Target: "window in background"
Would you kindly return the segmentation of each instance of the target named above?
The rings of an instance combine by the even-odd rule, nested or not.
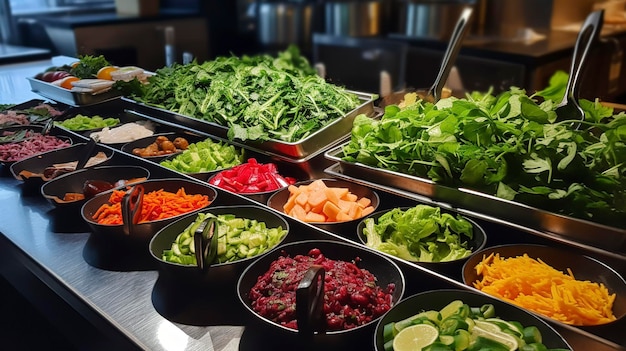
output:
[[[105,10],[114,9],[114,0],[0,0],[0,44],[1,42],[17,45],[26,45],[23,31],[17,27],[27,25],[39,16],[61,12],[65,14],[72,12],[81,12],[93,10]]]
[[[73,8],[82,10],[92,8],[99,8],[103,6],[114,6],[114,0],[9,0],[11,11],[13,15],[17,15],[27,13],[34,13],[52,11],[63,9],[64,10],[71,9]]]

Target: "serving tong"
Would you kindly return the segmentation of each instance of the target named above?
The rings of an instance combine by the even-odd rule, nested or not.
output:
[[[94,150],[99,140],[99,136],[92,136],[89,140],[84,147],[84,150],[81,157],[78,160],[75,170],[79,170],[85,167],[87,163],[92,156]]]
[[[588,15],[579,32],[575,45],[572,61],[570,67],[568,80],[562,101],[556,107],[557,121],[570,120],[584,121],[585,115],[583,110],[578,102],[579,79],[591,47],[593,43],[597,40],[600,34],[603,22],[604,9],[592,12]],[[576,130],[580,127],[580,122],[572,123],[572,128]]]
[[[141,217],[141,211],[143,200],[143,196],[145,191],[143,185],[138,184],[131,187],[125,194],[122,199],[121,206],[123,229],[123,233],[127,235],[132,235],[133,227],[138,224]]]
[[[202,271],[206,271],[217,256],[217,249],[218,229],[217,219],[214,217],[210,217],[201,222],[195,231],[193,236],[196,260],[198,268]]]

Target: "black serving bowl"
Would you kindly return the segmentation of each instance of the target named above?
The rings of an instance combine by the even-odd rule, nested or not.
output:
[[[101,144],[104,144],[114,148],[119,149],[127,143],[154,135],[159,125],[155,122],[148,120],[129,120],[112,127],[108,127],[108,130],[105,130],[106,127],[90,132],[80,133],[89,138],[97,136]],[[119,134],[119,128],[127,128],[127,125],[138,124],[143,126],[147,129],[151,131],[151,134],[143,136],[135,135],[121,139],[110,140],[109,137],[113,135]],[[102,133],[107,133],[103,135]]]
[[[176,169],[166,167],[161,164],[166,161],[170,161],[183,156],[187,150],[186,151],[168,156],[160,161],[159,162],[162,167],[181,173],[205,182],[214,175],[219,172],[229,168],[230,167],[218,168],[211,170],[200,172],[189,172],[189,173]],[[245,149],[241,148],[237,146],[233,146],[240,155],[239,164],[240,164],[247,159],[246,154],[249,152]],[[217,143],[221,141],[205,137],[198,141],[199,142],[206,140],[215,143]]]
[[[419,293],[406,298],[391,308],[377,323],[373,340],[376,351],[384,351],[384,326],[392,322],[397,322],[415,315],[421,312],[433,310],[439,311],[453,301],[460,300],[471,307],[480,307],[486,304],[490,304],[494,306],[496,316],[506,321],[516,321],[520,323],[525,327],[532,326],[536,326],[540,331],[542,338],[542,343],[550,349],[557,348],[573,350],[562,336],[557,332],[545,321],[535,315],[515,306],[502,301],[477,292],[455,289],[447,289],[445,290],[432,290]]]
[[[308,240],[288,243],[256,260],[246,268],[239,278],[237,285],[237,291],[240,302],[252,314],[254,323],[272,335],[280,336],[281,346],[283,343],[298,345],[300,349],[305,348],[316,350],[320,350],[327,346],[336,349],[338,345],[349,344],[356,339],[370,338],[379,317],[363,325],[351,329],[336,331],[312,331],[305,332],[289,328],[262,316],[253,310],[249,293],[257,281],[258,277],[262,276],[269,270],[271,263],[284,256],[308,255],[309,251],[318,248],[327,259],[354,262],[357,258],[361,259],[356,264],[359,268],[367,270],[376,276],[378,285],[384,288],[393,283],[396,287],[392,293],[392,306],[398,303],[402,298],[405,288],[405,280],[402,271],[394,261],[372,250],[365,249],[357,245],[345,242],[326,240]]]
[[[170,224],[159,230],[149,243],[149,250],[153,260],[156,264],[159,272],[159,276],[153,288],[152,297],[153,306],[158,312],[169,320],[185,324],[196,325],[220,325],[241,323],[241,315],[246,313],[237,298],[235,291],[237,280],[245,268],[254,260],[272,251],[286,239],[289,231],[289,224],[283,217],[264,207],[255,205],[245,205],[241,206],[220,206],[210,207],[200,212],[186,216]],[[278,244],[254,256],[227,262],[213,262],[209,264],[205,263],[205,269],[201,269],[198,265],[187,265],[163,260],[163,251],[171,249],[178,235],[194,222],[200,213],[209,213],[217,216],[228,214],[265,223],[267,228],[281,227],[287,232]]]
[[[74,109],[69,111],[61,116],[56,118],[54,124],[57,127],[68,131],[88,138],[91,133],[101,131],[104,127],[91,128],[85,129],[71,129],[64,126],[60,124],[77,116],[80,115],[88,117],[93,117],[97,115],[104,119],[109,118],[113,118],[119,120],[116,124],[108,126],[110,128],[114,128],[119,126],[130,121],[128,117],[124,114],[119,114],[119,113],[112,115],[109,114],[103,115],[96,113],[89,112],[82,109]]]
[[[322,180],[327,187],[348,188],[350,192],[360,198],[364,197],[370,199],[374,211],[378,208],[380,201],[378,194],[373,190],[363,185],[344,180],[328,178],[329,179],[315,179],[298,182],[293,185],[295,186],[308,185],[317,180]],[[331,222],[308,222],[316,227],[336,233],[344,233],[351,229],[349,232],[354,234],[354,228],[362,217],[351,220]],[[267,201],[268,206],[284,214],[284,206],[287,202],[290,196],[289,187],[277,191],[272,194]]]
[[[265,191],[255,192],[233,192],[262,204],[266,204],[270,197],[272,195],[276,192],[288,187],[289,184],[277,189]],[[219,175],[225,172],[228,172],[236,169],[237,165],[233,167],[228,169],[218,171],[210,176],[207,181],[210,184],[226,191],[231,191],[228,189],[226,189],[218,184],[214,184],[214,182]],[[282,171],[277,172],[285,178],[291,178],[291,181],[295,183],[297,178],[283,173]],[[278,168],[282,168],[274,162],[271,162]],[[246,163],[241,164],[245,165]],[[261,164],[261,162],[258,163]]]
[[[156,266],[149,253],[148,246],[151,239],[161,228],[185,216],[202,211],[205,207],[171,217],[152,221],[132,224],[127,222],[117,225],[98,224],[92,217],[102,205],[109,203],[109,199],[113,189],[99,194],[85,202],[81,209],[81,216],[90,229],[91,234],[83,254],[87,262],[97,267],[115,270],[123,270],[131,264],[121,264],[124,254],[134,257],[129,258],[132,262],[140,261],[142,267],[147,263],[147,268],[152,269]],[[182,187],[187,195],[200,194],[208,196],[209,205],[214,202],[217,196],[217,190],[207,185],[193,180],[171,178],[151,179],[135,184],[143,187],[145,193],[160,190],[176,193]]]
[[[268,253],[285,240],[289,230],[288,222],[281,216],[265,208],[255,205],[240,205],[236,206],[220,206],[210,207],[201,211],[183,217],[164,227],[156,233],[149,243],[149,249],[152,256],[158,263],[160,274],[178,282],[188,285],[195,285],[209,287],[218,283],[222,283],[234,285],[242,271],[252,261]],[[162,258],[163,251],[171,248],[176,239],[190,224],[194,222],[200,213],[209,213],[217,216],[229,214],[234,215],[238,218],[250,219],[265,223],[267,228],[281,227],[288,231],[278,244],[255,256],[244,258],[229,262],[208,262],[205,270],[200,269],[197,265],[188,265],[167,261]]]
[[[0,136],[5,136],[6,134],[19,132],[25,130],[29,130],[35,133],[40,134],[42,133],[44,127],[41,125],[14,125],[0,128]],[[49,151],[45,151],[43,152],[34,152],[27,154],[22,154],[23,156],[18,160],[7,160],[4,156],[0,155],[0,163],[1,163],[9,167],[15,163],[26,159]],[[56,130],[53,128],[49,133],[49,135],[66,142],[70,145],[73,145],[73,140],[69,136],[61,134],[61,130]],[[23,141],[22,140],[14,142],[7,142],[2,145],[18,144]],[[64,148],[68,146],[63,146],[60,148]]]
[[[609,294],[616,294],[613,304],[613,313],[618,321],[626,315],[626,282],[622,276],[610,267],[597,259],[565,249],[541,245],[527,244],[511,244],[489,247],[473,254],[465,263],[462,270],[464,283],[469,286],[474,287],[473,283],[480,280],[481,276],[477,273],[475,268],[484,258],[492,254],[498,254],[502,258],[518,257],[526,254],[531,258],[540,260],[559,271],[567,273],[569,268],[577,280],[601,283],[608,289]],[[534,311],[530,311],[557,323],[561,322]],[[585,326],[589,328],[600,327],[601,325]],[[602,325],[615,323],[611,322]]]
[[[132,165],[112,165],[110,166],[96,166],[79,170],[59,176],[43,184],[41,188],[41,193],[50,203],[59,208],[70,208],[78,210],[89,198],[87,195],[84,199],[73,201],[62,201],[63,197],[68,193],[76,193],[83,194],[85,181],[103,181],[115,185],[115,183],[121,180],[141,179],[141,181],[145,180],[150,177],[150,172],[146,168]]]
[[[77,143],[65,148],[54,150],[39,154],[17,162],[13,163],[10,168],[11,172],[15,178],[22,181],[29,186],[35,186],[39,187],[49,180],[54,179],[44,175],[44,171],[49,167],[54,165],[63,164],[71,162],[76,162],[85,155],[85,149],[89,148],[88,143]],[[84,169],[91,167],[106,165],[111,159],[114,153],[113,151],[96,144],[91,153],[92,157],[101,152],[103,153],[102,162],[93,165],[87,164]],[[55,175],[60,176],[61,174]]]
[[[415,261],[414,263],[418,264],[424,267],[441,273],[459,275],[459,279],[461,269],[464,263],[471,255],[466,256],[466,257],[450,261],[436,262],[427,262]],[[473,252],[479,251],[485,247],[487,240],[487,235],[481,226],[474,221],[464,216],[461,217],[472,224],[473,230],[471,239],[467,240],[468,248]],[[357,226],[357,235],[362,244],[367,245],[367,239],[364,231],[367,219],[373,219],[374,223],[378,223],[378,218],[392,210],[384,210],[375,212],[363,218]],[[449,213],[455,216],[454,212],[450,212],[442,209],[440,209],[441,213]],[[405,211],[412,207],[399,207],[400,210]]]
[[[121,151],[157,163],[173,155],[177,155],[183,151],[179,151],[155,156],[143,156],[134,154],[132,150],[139,148],[144,148],[155,142],[158,137],[163,136],[167,137],[171,141],[178,137],[184,138],[191,144],[205,139],[205,137],[190,133],[184,132],[167,132],[163,133],[159,133],[124,144],[121,148]]]

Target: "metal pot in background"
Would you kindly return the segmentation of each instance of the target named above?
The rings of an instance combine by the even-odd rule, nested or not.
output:
[[[303,48],[309,47],[311,42],[312,32],[316,30],[319,22],[319,6],[316,1],[310,0],[287,0],[283,1],[267,0],[257,0],[255,5],[256,9],[257,37],[260,44],[265,47],[279,48],[288,46],[290,44],[296,44]]]
[[[372,1],[354,0],[337,0],[335,1],[327,1],[325,5],[325,33],[333,35],[357,37],[376,36],[382,34],[384,23],[384,8],[383,0]]]
[[[456,22],[464,8],[470,5],[474,5],[476,0],[398,0],[398,16],[399,26],[398,30],[400,34],[412,37],[417,37],[448,40],[454,28]]]

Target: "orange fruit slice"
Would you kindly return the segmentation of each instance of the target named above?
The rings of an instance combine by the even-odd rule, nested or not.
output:
[[[112,80],[111,73],[117,70],[118,70],[118,68],[113,66],[104,66],[106,67],[102,67],[97,73],[97,78],[100,79],[108,80]]]
[[[70,89],[70,91],[73,87],[72,82],[77,81],[80,79],[74,76],[69,76],[64,78],[63,78],[62,82],[61,80],[60,86],[66,89]]]

